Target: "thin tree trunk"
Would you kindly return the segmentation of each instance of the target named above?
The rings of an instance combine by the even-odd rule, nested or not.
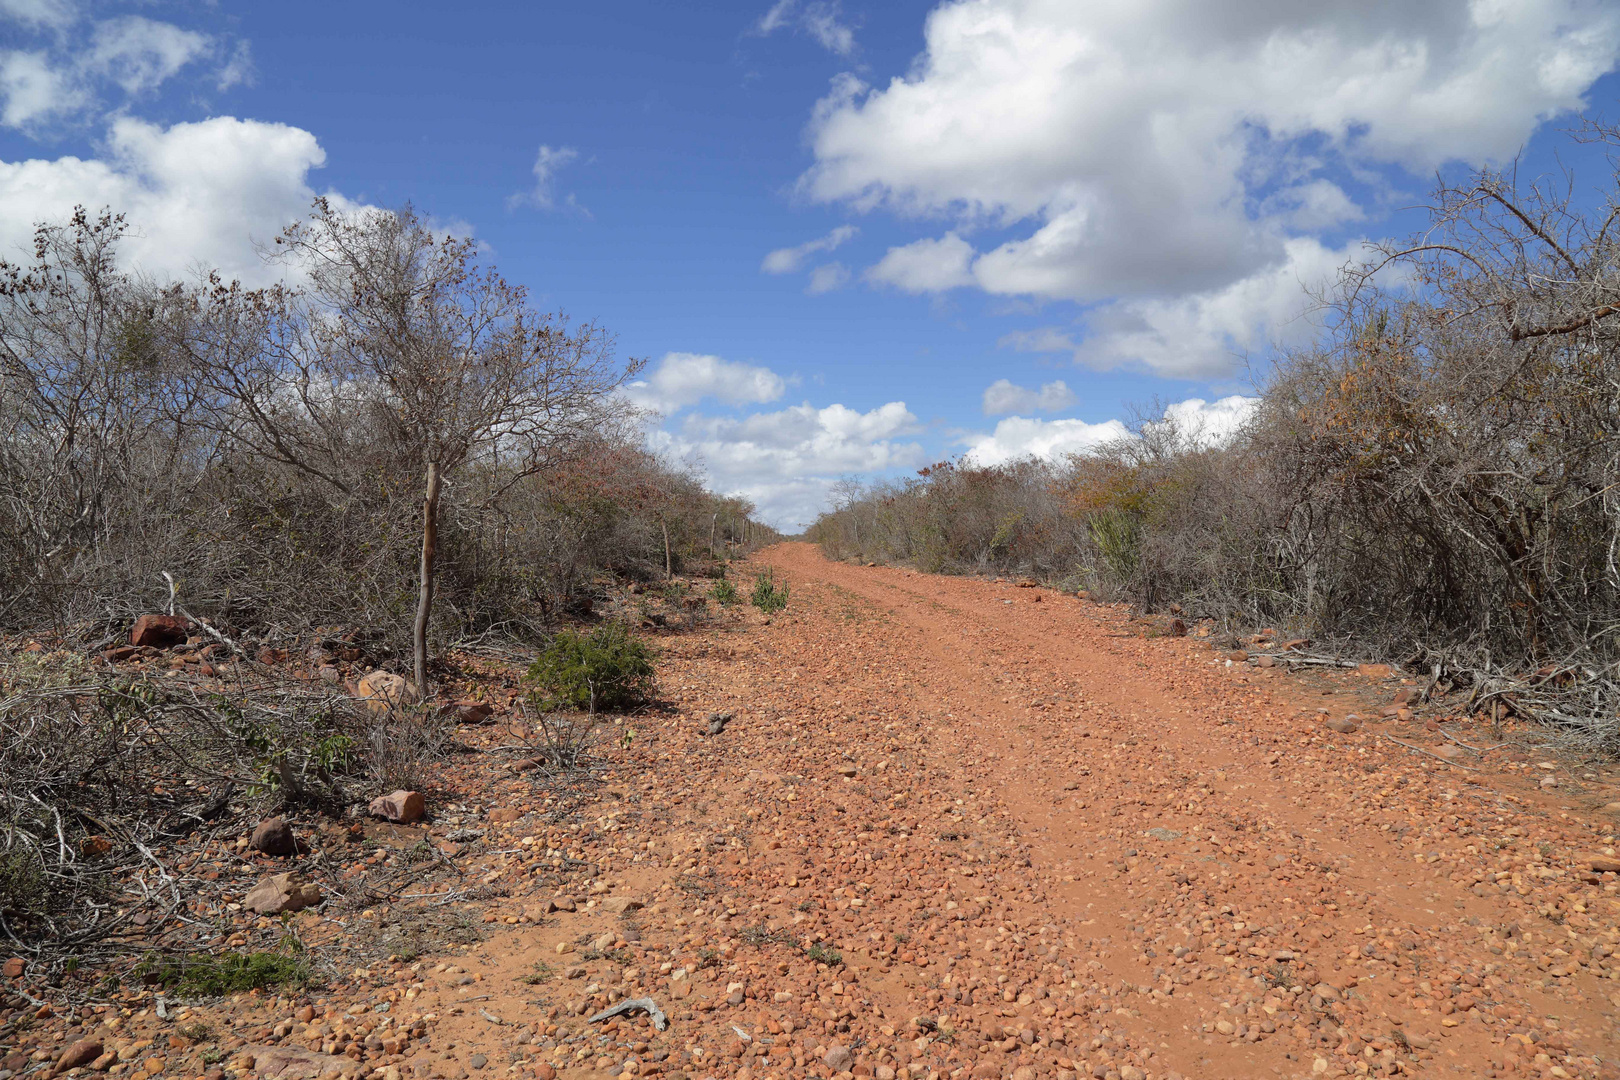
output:
[[[667,527],[667,522],[661,517],[660,522],[663,535],[666,567],[666,580],[672,580],[672,563],[670,539]]]
[[[423,508],[423,527],[419,585],[419,599],[413,630],[413,656],[415,687],[419,700],[426,701],[428,689],[427,668],[427,629],[433,601],[437,530],[437,516],[442,478],[438,462],[430,462],[428,466],[426,491]]]

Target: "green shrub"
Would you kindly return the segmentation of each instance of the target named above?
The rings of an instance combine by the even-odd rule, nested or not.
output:
[[[739,602],[741,598],[735,586],[729,579],[721,578],[709,589],[709,597],[722,606],[729,607]]]
[[[806,953],[807,958],[814,962],[825,964],[830,968],[842,966],[843,958],[839,952],[820,943],[814,943],[807,948]]]
[[[320,985],[303,946],[289,937],[278,950],[250,952],[232,951],[221,954],[163,958],[148,957],[135,971],[150,982],[188,995],[205,996],[223,996],[260,988],[279,987],[306,989]]]
[[[787,585],[778,585],[775,580],[774,572],[769,571],[757,575],[750,602],[766,614],[771,614],[785,609],[789,599],[789,589]]]
[[[652,651],[643,643],[630,636],[621,623],[606,623],[586,635],[567,630],[560,632],[532,664],[527,675],[536,686],[535,703],[544,708],[572,708],[584,711],[621,711],[649,701],[654,689],[655,675]]]

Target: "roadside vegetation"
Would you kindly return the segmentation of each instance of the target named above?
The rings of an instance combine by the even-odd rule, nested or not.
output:
[[[313,979],[310,959],[279,944],[257,949],[196,913],[224,906],[239,884],[201,872],[203,854],[270,814],[353,819],[375,795],[428,787],[462,717],[489,723],[489,707],[445,702],[440,692],[467,679],[469,658],[492,658],[518,676],[533,659],[531,729],[518,732],[557,773],[584,769],[599,713],[646,707],[655,691],[653,654],[633,630],[696,626],[708,602],[626,605],[626,595],[691,591],[687,578],[723,579],[729,561],[779,537],[755,521],[747,501],[711,494],[690,470],[644,449],[640,416],[620,391],[642,365],[618,356],[606,329],[541,310],[481,258],[475,243],[437,231],[414,209],[349,213],[320,200],[269,249],[285,283],[255,290],[213,275],[183,282],[147,279],[120,258],[125,221],[107,211],[39,225],[31,253],[0,265],[0,935],[16,950],[43,957],[149,958],[142,977],[205,993]],[[205,961],[191,954],[228,939],[235,950]]]
[[[1620,751],[1620,316],[1620,243],[1613,228],[1620,196],[1578,202],[1573,184],[1521,186],[1512,175],[1485,171],[1434,192],[1430,229],[1408,243],[1381,247],[1366,264],[1347,268],[1336,291],[1322,300],[1327,326],[1317,344],[1282,355],[1264,382],[1258,406],[1235,436],[1217,441],[1156,414],[1136,424],[1134,436],[1062,462],[1022,461],[994,468],[943,462],[906,481],[845,491],[809,532],[832,558],[907,564],[935,572],[1027,575],[1143,608],[1214,621],[1225,633],[1269,627],[1387,659],[1472,692],[1480,705],[1528,712],[1591,743]],[[1592,127],[1587,136],[1616,144],[1616,131]]]

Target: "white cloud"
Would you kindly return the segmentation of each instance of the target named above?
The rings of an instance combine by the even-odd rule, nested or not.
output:
[[[769,252],[762,261],[761,269],[766,273],[781,274],[798,272],[809,255],[824,252],[831,252],[855,236],[859,231],[857,227],[850,225],[842,225],[835,228],[826,236],[806,242],[795,247],[780,248]]]
[[[926,19],[924,52],[908,73],[876,88],[842,75],[814,111],[810,131],[816,161],[801,183],[812,198],[910,214],[955,217],[963,230],[994,224],[1020,233],[979,255],[961,239],[898,248],[869,276],[916,293],[973,284],[989,293],[1118,305],[1115,315],[1154,327],[1179,310],[1185,325],[1270,331],[1276,277],[1300,267],[1299,234],[1357,220],[1363,210],[1326,173],[1360,175],[1393,165],[1422,176],[1444,161],[1504,159],[1548,118],[1583,108],[1585,93],[1620,55],[1620,6],[1588,0],[1378,0],[1360,5],[1278,4],[1271,0],[1142,0],[1132,4],[1074,3],[1070,0],[945,0]],[[1093,355],[1158,364],[1165,351],[1118,351],[1131,337],[1117,334]],[[1205,359],[1231,344],[1218,339],[1187,345]],[[1230,306],[1252,298],[1260,307],[1235,315]]]
[[[278,272],[262,265],[252,241],[268,241],[287,224],[306,213],[316,191],[309,185],[309,171],[324,164],[325,155],[312,133],[288,125],[221,117],[163,128],[128,116],[114,120],[107,136],[105,158],[88,160],[75,157],[0,163],[0,252],[13,257],[29,241],[36,221],[65,221],[77,203],[93,210],[106,206],[126,214],[132,228],[123,250],[142,269],[156,274],[183,275],[201,265],[253,284],[270,281]],[[331,195],[341,205],[349,205],[341,196]]]
[[[999,421],[993,433],[969,438],[964,460],[976,466],[992,466],[1032,456],[1044,459],[1054,459],[1091,450],[1106,443],[1129,437],[1129,430],[1117,419],[1094,424],[1075,419],[1044,420],[1013,416]]]
[[[816,267],[811,273],[806,292],[812,295],[824,294],[842,288],[850,279],[850,273],[847,267],[839,261]]]
[[[808,403],[736,419],[691,415],[677,430],[655,429],[647,437],[652,448],[703,467],[714,490],[745,495],[757,504],[765,521],[791,532],[812,521],[825,504],[828,489],[840,476],[916,468],[928,460],[920,444],[905,438],[917,430],[917,419],[902,402],[890,402],[865,413],[839,404],[818,408]]]
[[[973,248],[953,231],[938,239],[923,239],[904,246],[890,248],[882,260],[867,270],[864,276],[870,282],[890,285],[914,294],[944,291],[974,283],[968,267],[973,255]]]
[[[1078,362],[1098,369],[1140,364],[1161,375],[1188,378],[1210,378],[1229,374],[1241,357],[1269,345],[1297,345],[1311,338],[1319,329],[1309,310],[1306,292],[1332,283],[1339,268],[1359,257],[1359,243],[1333,250],[1308,237],[1285,241],[1283,259],[1274,265],[1219,288],[1161,299],[1125,299],[1094,307],[1083,320],[1090,333],[1077,340],[1071,330],[1051,326],[1011,332],[999,343],[1023,352],[1068,353]],[[1394,283],[1398,270],[1385,270],[1385,279]]]
[[[767,403],[779,399],[785,391],[788,382],[769,368],[725,360],[718,356],[670,351],[647,376],[632,383],[627,388],[626,395],[633,403],[668,415],[707,398],[734,405]]]
[[[547,211],[556,207],[555,185],[556,175],[560,170],[578,158],[578,151],[570,147],[552,147],[543,143],[539,148],[532,170],[535,180],[533,187],[529,191],[511,195],[508,200],[509,209],[525,203]],[[567,199],[569,205],[576,205],[570,195]]]
[[[0,124],[16,128],[29,127],[43,120],[78,110],[86,103],[88,96],[72,75],[53,66],[45,54],[37,52],[10,51],[0,54]]]
[[[75,5],[65,0],[0,0],[0,18],[7,18],[33,29],[62,29],[77,19],[78,13]]]
[[[1052,460],[1089,452],[1107,444],[1135,437],[1125,424],[1116,419],[1094,424],[1072,419],[1048,420],[1015,416],[999,421],[993,433],[968,437],[964,460],[976,466],[993,466],[1029,457]],[[1190,440],[1203,445],[1217,445],[1231,437],[1259,404],[1258,398],[1235,395],[1211,402],[1195,398],[1167,405],[1161,422],[1172,421]]]
[[[215,83],[217,91],[225,92],[239,85],[252,85],[256,74],[249,43],[245,41],[237,41],[229,56],[217,71]]]
[[[1039,411],[1048,412],[1062,411],[1075,405],[1078,399],[1062,379],[1044,384],[1037,391],[1019,386],[1004,378],[990,385],[983,393],[982,408],[985,415],[992,416]]]
[[[855,52],[854,32],[842,19],[840,7],[836,0],[811,0],[807,3],[796,0],[778,0],[754,26],[754,32],[762,36],[767,36],[779,30],[804,31],[825,48],[839,56],[848,57]]]
[[[131,95],[149,92],[179,72],[184,66],[210,51],[213,42],[205,35],[138,16],[127,16],[101,22],[96,26],[90,47],[83,59],[84,70],[109,79]]]
[[[1225,442],[1248,420],[1261,398],[1235,395],[1210,402],[1195,398],[1169,405],[1165,410],[1164,419],[1174,423],[1178,431],[1201,445],[1217,445]]]

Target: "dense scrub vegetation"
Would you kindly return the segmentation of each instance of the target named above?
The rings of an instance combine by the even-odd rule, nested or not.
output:
[[[119,264],[120,218],[79,213],[69,224],[41,226],[30,266],[0,262],[0,626],[125,629],[131,616],[168,605],[172,578],[180,607],[230,634],[287,635],[322,623],[374,629],[403,653],[422,589],[424,474],[438,468],[432,635],[440,643],[484,633],[533,638],[569,610],[586,610],[608,577],[661,578],[769,538],[744,500],[714,496],[693,476],[643,450],[635,415],[614,391],[635,366],[615,361],[605,332],[531,310],[522,292],[477,266],[471,246],[432,234],[408,210],[354,226],[320,205],[289,237],[326,251],[372,243],[356,271],[297,289],[250,291],[214,279],[194,285],[143,281]],[[369,307],[349,300],[364,289],[380,295]],[[307,252],[293,274],[324,256]]]
[[[1517,189],[1512,178],[1484,171],[1465,185],[1437,190],[1430,231],[1347,271],[1327,307],[1334,319],[1317,345],[1280,357],[1249,420],[1235,436],[1216,442],[1161,418],[1139,424],[1134,437],[1061,462],[1024,461],[994,469],[943,463],[906,482],[875,485],[820,518],[810,533],[834,557],[905,562],[933,571],[1029,573],[1157,610],[1172,606],[1234,626],[1280,625],[1316,638],[1346,640],[1425,670],[1448,670],[1481,686],[1511,674],[1568,690],[1542,714],[1568,722],[1567,709],[1598,720],[1588,734],[1614,741],[1620,682],[1620,245],[1610,227],[1620,212],[1620,197],[1589,208],[1542,188]]]

